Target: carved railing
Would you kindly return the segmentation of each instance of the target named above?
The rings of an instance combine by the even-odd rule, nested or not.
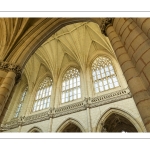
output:
[[[81,111],[86,109],[84,106],[84,101],[82,101],[77,103],[76,103],[65,106],[61,106],[63,107],[56,108],[54,112],[55,112],[54,117],[57,117],[69,114]]]
[[[111,93],[101,96],[96,97],[91,99],[91,102],[90,107],[92,107],[90,108],[99,106],[114,102],[129,98],[131,97],[131,94],[129,89],[128,88],[126,89],[121,90]]]
[[[19,127],[17,126],[22,126],[35,123],[37,122],[46,121],[44,120],[49,120],[50,118],[54,118],[66,115],[73,113],[74,113],[85,110],[88,108],[86,107],[91,108],[96,107],[110,103],[111,103],[122,100],[132,97],[129,89],[127,88],[122,90],[121,90],[113,92],[113,93],[106,94],[101,96],[99,96],[92,98],[85,98],[83,101],[79,102],[64,106],[57,108],[51,108],[47,111],[40,113],[32,115],[30,115],[26,117],[22,117],[11,120],[11,121],[4,124],[3,123],[3,128],[8,130],[14,128]]]

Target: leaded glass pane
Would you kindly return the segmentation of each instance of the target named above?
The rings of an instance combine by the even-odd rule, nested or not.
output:
[[[95,92],[97,93],[102,91],[112,89],[110,88],[118,87],[119,85],[118,80],[115,73],[114,69],[112,65],[111,60],[105,57],[100,57],[96,58],[92,65],[92,72],[94,84]]]
[[[48,77],[46,77],[40,85],[38,90],[36,96],[33,109],[33,112],[36,111],[42,110],[48,108],[50,105],[50,100],[52,88],[52,79]]]
[[[28,90],[28,88],[27,86],[22,94],[21,99],[20,97],[20,101],[17,108],[14,116],[15,118],[18,117],[20,112],[25,98]]]
[[[80,84],[80,76],[79,71],[75,68],[71,68],[68,70],[67,71],[63,78],[62,89],[62,103],[63,103],[74,100],[81,97]]]

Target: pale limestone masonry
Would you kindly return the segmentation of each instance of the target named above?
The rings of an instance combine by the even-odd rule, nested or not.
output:
[[[2,46],[0,50],[0,115],[1,131],[6,132],[61,132],[65,131],[70,132],[122,132],[124,130],[136,132],[150,132],[150,44],[150,18],[39,18],[35,19],[29,18],[20,18],[16,19],[10,18],[4,18],[0,20],[2,24],[0,31],[1,35],[0,42]],[[119,86],[102,92],[96,93],[94,88],[94,84],[91,67],[94,60],[100,56],[109,58],[114,68],[115,74],[118,80]],[[65,73],[70,67],[74,67],[80,71],[81,98],[69,102],[63,103],[61,98],[63,77]],[[40,84],[45,77],[49,77],[53,80],[51,96],[50,107],[41,111],[33,112],[33,106],[35,101],[35,97]],[[28,85],[28,92],[23,102],[18,118],[14,118],[17,109],[21,99],[23,91]],[[8,28],[9,26],[9,30],[4,30]]]
[[[132,98],[127,99],[123,100],[116,102],[101,106],[90,109],[91,118],[92,132],[102,132],[97,130],[101,117],[109,110],[113,109],[119,110],[124,112],[128,114],[132,119],[133,117],[136,123],[136,127],[139,133],[140,132],[146,132],[146,130],[139,114]],[[57,132],[61,125],[63,125],[68,119],[72,120],[71,119],[76,121],[80,123],[84,130],[84,132],[88,132],[87,115],[87,114],[86,110],[84,110],[79,112],[71,114],[58,117],[53,119],[52,128],[52,132]],[[43,121],[27,125],[21,127],[20,132],[27,132],[34,127],[37,127],[41,129],[43,133],[44,132],[49,132],[50,124],[50,120],[45,120],[47,121]],[[19,128],[20,127],[6,131],[9,132],[18,132]],[[133,113],[134,111],[134,115]]]
[[[51,115],[48,114],[53,114],[52,128],[51,132],[60,132],[59,128],[65,124],[68,120],[78,122],[81,127],[83,132],[89,132],[89,125],[88,123],[86,106],[87,100],[90,105],[90,114],[91,132],[100,132],[102,131],[97,128],[102,124],[98,123],[101,122],[103,117],[105,113],[112,110],[117,113],[119,109],[119,111],[125,114],[125,116],[130,116],[129,121],[133,120],[135,121],[131,123],[136,123],[136,128],[138,132],[145,132],[146,130],[143,124],[139,114],[132,98],[125,99],[128,97],[131,97],[130,92],[128,89],[124,89],[126,90],[123,90],[104,95],[103,96],[91,99],[86,99],[83,101],[79,102],[69,105],[63,106],[54,110],[49,110],[45,112],[36,114],[37,115],[32,115],[24,118],[14,119],[6,124],[2,127],[9,129],[8,131],[11,132],[29,132],[31,128],[37,127],[43,132],[50,132],[50,120]]]

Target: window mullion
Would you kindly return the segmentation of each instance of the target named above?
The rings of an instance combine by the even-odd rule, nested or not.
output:
[[[62,102],[63,104],[63,99],[64,101],[65,102],[71,101],[78,98],[78,92],[77,94],[78,90],[77,90],[79,86],[80,88],[80,77],[79,72],[76,68],[72,68],[68,70],[64,76],[63,81],[63,83],[66,79],[68,82],[69,83],[65,85],[65,86],[64,88],[62,83]],[[63,98],[63,94],[65,98],[65,101]],[[75,92],[76,90],[76,94]]]
[[[110,60],[108,58],[104,57],[100,57],[96,58],[92,65],[92,71],[94,72],[92,72],[94,84],[95,91],[97,94],[97,83],[98,85],[99,92],[103,91],[104,90],[108,90],[112,88],[117,87],[119,85],[117,77],[117,75],[116,75],[113,67]],[[100,76],[99,74],[100,72]]]
[[[41,84],[40,83],[39,90],[37,92],[33,108],[33,112],[36,111],[37,111],[45,109],[49,107],[49,102],[50,104],[49,100],[51,96],[52,88],[52,80],[48,77],[46,77]]]

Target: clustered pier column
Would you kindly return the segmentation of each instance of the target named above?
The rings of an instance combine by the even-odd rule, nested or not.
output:
[[[3,111],[8,98],[9,98],[9,96],[16,82],[17,82],[21,75],[21,69],[20,67],[16,65],[11,63],[5,62],[1,61],[3,62],[0,62],[0,69],[6,71],[7,73],[5,78],[2,82],[0,86],[0,116],[3,117],[1,116]]]
[[[145,40],[145,46],[150,47],[149,42],[150,42],[147,38],[145,34],[136,24],[132,19],[118,18],[114,19],[110,18],[105,18],[107,19],[103,19],[101,26],[101,30],[104,35],[108,36],[118,60],[123,72],[134,99],[136,105],[138,109],[147,131],[150,131],[150,96],[146,86],[143,79],[140,75],[141,75],[138,67],[136,67],[142,64],[137,65],[137,60],[134,60],[136,56],[140,58],[139,54],[140,55],[142,55],[142,52],[137,49],[140,47],[141,41],[143,44]],[[142,37],[140,36],[138,40],[138,35],[142,35]],[[140,40],[139,42],[137,41]],[[143,49],[145,48],[144,46]],[[142,69],[141,72],[143,71]]]

